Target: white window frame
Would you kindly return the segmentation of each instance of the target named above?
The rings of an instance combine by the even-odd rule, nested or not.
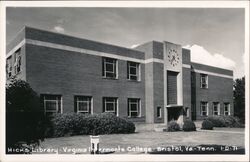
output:
[[[63,109],[62,102],[62,96],[58,95],[55,96],[57,96],[56,99],[57,100],[46,99],[46,96],[51,96],[48,94],[44,94],[43,97],[44,110],[45,114],[48,113],[58,113],[58,110],[60,109],[60,114],[61,112],[62,114],[62,107]],[[47,110],[46,107],[46,102],[55,102],[56,104],[56,109],[54,110]],[[59,107],[59,99],[58,99],[60,96],[60,101],[61,103],[60,108]]]
[[[157,113],[156,111],[157,118],[162,118],[162,110],[161,106],[157,106]],[[158,117],[158,113],[159,111],[159,115]]]
[[[118,98],[112,97],[105,97],[103,98],[104,102],[104,112],[113,113],[117,116],[118,116]],[[110,111],[111,110],[107,110],[107,106],[106,105],[107,103],[112,104],[113,104],[114,110]],[[114,99],[114,101],[113,102],[109,101],[106,101],[106,99]]]
[[[117,59],[104,57],[102,59],[104,65],[103,66],[103,77],[106,78],[111,78],[118,79],[118,63]],[[108,71],[106,70],[106,66],[107,64],[112,65],[113,69],[112,67],[113,71]],[[115,75],[115,77],[109,77],[106,75],[107,73]],[[106,59],[111,59],[115,62],[111,63],[106,61]]]
[[[141,100],[138,98],[128,98],[128,107],[129,111],[128,109],[129,112],[128,117],[132,118],[141,117]],[[136,104],[137,110],[131,110],[131,103]],[[137,116],[131,116],[132,111],[133,112],[136,112],[137,114]],[[138,100],[136,102],[132,102],[131,100]]]
[[[200,106],[201,110],[201,116],[208,116],[208,102],[204,101],[201,101],[200,105],[201,104]],[[205,103],[206,109],[206,111],[203,111],[203,105],[204,107],[203,103]],[[203,115],[203,112],[206,112],[206,115]]]
[[[216,115],[215,112],[217,112],[217,115],[221,115],[220,114],[220,103],[218,102],[213,102],[213,115]],[[217,111],[215,111],[214,107],[215,108],[216,105],[217,107]]]
[[[224,115],[226,115],[226,112],[228,112],[228,114],[227,115],[231,115],[230,108],[230,103],[224,103]],[[228,111],[226,111],[225,112],[225,109],[227,104]]]
[[[134,81],[140,81],[141,79],[141,75],[140,77],[141,71],[140,73],[141,69],[140,71],[141,68],[139,67],[141,67],[140,63],[128,61],[127,63],[128,69],[128,78],[126,79]],[[131,74],[130,68],[135,68],[136,70],[136,74]],[[131,76],[135,76],[138,78],[136,80],[132,79],[131,80]],[[131,65],[131,63],[137,64],[135,66]]]
[[[76,107],[77,113],[87,113],[92,114],[93,102],[93,98],[91,96],[75,96],[76,100]],[[79,103],[86,103],[87,105],[87,111],[79,110]],[[84,98],[85,97],[89,100],[85,101],[79,100],[79,98],[81,98],[82,97]]]
[[[208,74],[200,74],[200,88],[207,89],[208,89]],[[205,87],[203,87],[203,77],[205,77]]]

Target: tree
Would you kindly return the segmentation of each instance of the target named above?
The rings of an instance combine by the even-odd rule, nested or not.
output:
[[[38,96],[34,90],[33,90],[28,83],[22,80],[17,80],[13,79],[6,87],[6,153],[13,153],[11,150],[22,147],[20,143],[24,143],[28,145],[32,144],[39,145],[39,140],[43,140],[44,138],[45,127],[43,122],[44,118],[43,112],[40,108],[40,101]]]
[[[234,104],[235,116],[239,117],[242,122],[244,123],[245,121],[245,77],[241,77],[243,78],[236,79],[234,82]]]

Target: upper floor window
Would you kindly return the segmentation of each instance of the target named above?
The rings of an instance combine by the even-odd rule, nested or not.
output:
[[[127,79],[132,80],[139,81],[140,79],[140,64],[135,62],[127,62]]]
[[[7,78],[10,78],[12,75],[12,65],[11,60],[12,62],[12,57],[11,56],[7,58],[6,63],[6,72]]]
[[[62,96],[60,95],[50,95],[44,94],[46,95],[41,95],[42,101],[44,102],[42,102],[45,114],[48,115],[50,115],[56,113],[62,113]]]
[[[128,117],[140,117],[140,99],[134,98],[129,98],[128,101]]]
[[[220,115],[220,106],[219,102],[214,102],[213,105],[213,115]]]
[[[118,108],[117,101],[118,103],[118,98],[112,97],[104,97],[103,100],[103,112],[107,112],[114,113],[116,115],[118,115]]]
[[[80,113],[91,114],[92,110],[92,97],[88,96],[76,96],[74,97],[75,103],[75,112]]]
[[[112,78],[117,79],[118,77],[118,73],[117,60],[112,58],[108,58],[104,57],[102,60],[102,73],[103,77],[108,78]]]
[[[206,74],[200,74],[200,87],[203,88],[208,88],[208,75]]]
[[[224,103],[224,115],[230,115],[230,104],[228,103]]]
[[[21,70],[21,48],[19,48],[19,49],[15,51],[14,56],[14,70],[15,74],[19,73]]]
[[[208,116],[208,102],[201,102],[201,116]]]

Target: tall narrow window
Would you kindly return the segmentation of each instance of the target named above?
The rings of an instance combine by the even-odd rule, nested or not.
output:
[[[161,118],[162,116],[161,107],[159,105],[157,108],[157,118]]]
[[[13,55],[14,55],[14,68],[15,74],[19,73],[21,70],[21,48],[18,49],[18,51],[17,49]]]
[[[118,99],[113,97],[104,97],[103,100],[103,112],[108,112],[113,113],[118,116],[118,107],[117,105]]]
[[[102,73],[103,77],[108,78],[114,78],[112,79],[118,78],[117,69],[118,69],[117,66],[117,61],[116,59],[108,58],[106,58],[106,57],[102,59],[102,64],[103,68]]]
[[[140,117],[140,99],[134,98],[129,98],[128,101],[128,117]]]
[[[201,102],[201,116],[208,116],[208,102]]]
[[[213,115],[220,115],[220,106],[219,102],[214,102],[213,105]]]
[[[224,115],[230,115],[230,104],[228,103],[224,103]]]
[[[208,75],[206,74],[200,74],[200,87],[203,88],[208,88]]]
[[[6,63],[6,74],[7,78],[10,78],[12,75],[12,65],[11,60],[12,62],[12,57],[11,56],[7,58]]]
[[[90,114],[91,114],[92,110],[92,97],[88,96],[75,96],[74,101],[75,99],[75,112],[79,113]]]
[[[62,99],[61,95],[41,95],[42,101],[44,102],[42,102],[44,109],[45,114],[48,115],[54,114],[57,113],[62,113]]]
[[[127,79],[137,81],[141,80],[140,79],[140,64],[135,62],[127,62]]]

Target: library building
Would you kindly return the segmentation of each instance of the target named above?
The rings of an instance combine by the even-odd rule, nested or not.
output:
[[[168,121],[175,120],[180,122],[185,119],[198,120],[202,120],[208,116],[219,115],[233,115],[234,111],[233,106],[233,71],[216,67],[205,65],[201,63],[191,62],[190,55],[193,55],[190,51],[177,44],[165,41],[161,42],[157,41],[150,41],[133,48],[127,48],[95,41],[29,27],[24,27],[6,47],[6,76],[7,81],[13,77],[27,81],[33,89],[40,97],[43,110],[45,114],[64,113],[69,112],[95,114],[96,113],[108,112],[113,113],[120,117],[139,123],[167,123]]]

